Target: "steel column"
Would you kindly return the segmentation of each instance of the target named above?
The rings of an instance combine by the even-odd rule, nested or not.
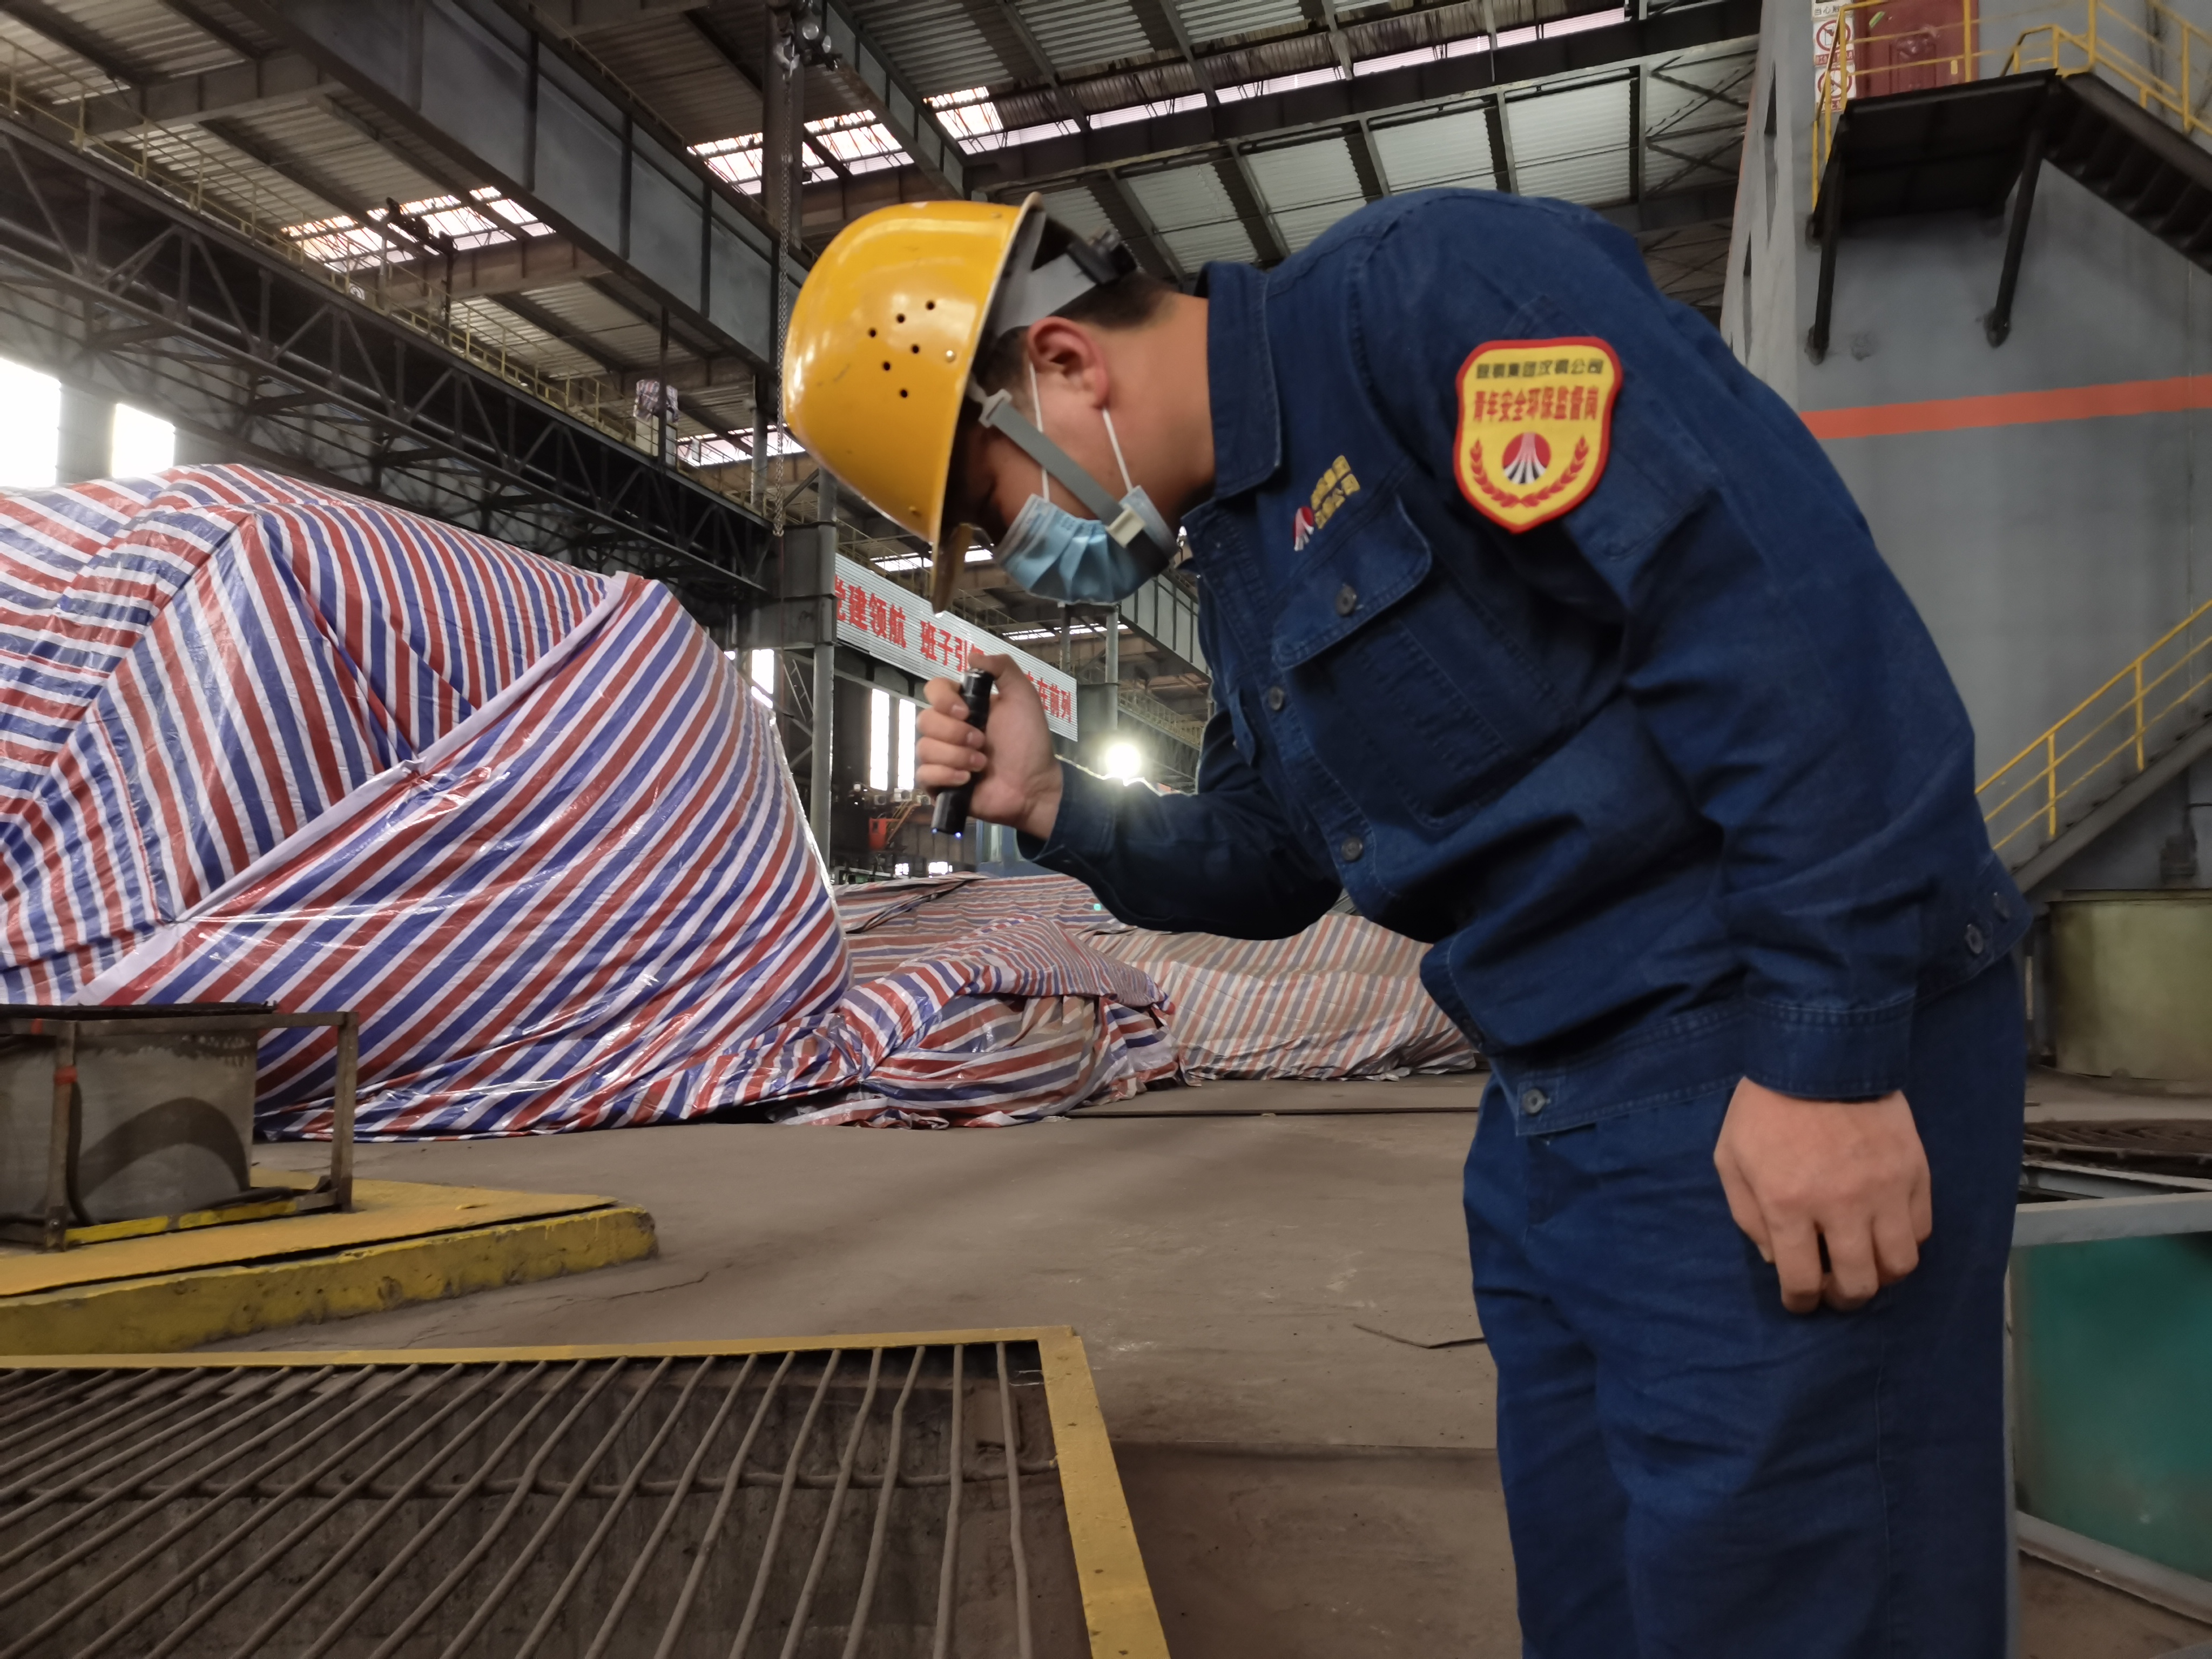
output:
[[[813,703],[809,811],[810,826],[824,863],[830,863],[833,788],[836,687],[835,661],[836,647],[833,637],[816,646],[813,653]]]
[[[1985,337],[1992,349],[2002,345],[2009,335],[2011,315],[2026,237],[2042,166],[2048,120],[2048,102],[2031,123],[2024,141],[2021,168],[2012,204],[1996,301],[1984,320]]]
[[[57,482],[69,483],[106,477],[112,471],[113,422],[117,401],[66,381],[62,382],[57,459]]]

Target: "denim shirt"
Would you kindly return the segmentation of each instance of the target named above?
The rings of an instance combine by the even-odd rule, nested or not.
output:
[[[1144,927],[1277,938],[1309,926],[1344,890],[1376,922],[1427,943],[1425,987],[1496,1065],[1524,1133],[1556,1129],[1719,1086],[1741,1075],[1805,1098],[1873,1098],[1901,1085],[1916,1004],[1998,961],[2025,930],[2027,908],[1989,843],[1975,800],[1970,722],[1936,649],[1833,469],[1796,414],[1735,360],[1708,322],[1654,290],[1632,240],[1580,208],[1488,191],[1437,191],[1389,199],[1354,214],[1272,272],[1218,264],[1206,270],[1215,495],[1186,517],[1215,697],[1194,795],[1158,795],[1067,767],[1054,830],[1025,854],[1089,884],[1115,915]],[[1606,462],[1595,489],[1568,514],[1516,534],[1469,506],[1453,470],[1462,362],[1486,342],[1601,338],[1620,364]]]

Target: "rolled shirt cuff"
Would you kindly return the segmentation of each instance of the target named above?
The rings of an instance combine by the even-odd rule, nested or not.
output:
[[[1907,1077],[1915,1005],[1909,994],[1894,1002],[1868,1008],[1825,1009],[1749,1000],[1744,1041],[1744,1073],[1753,1081],[1787,1096],[1817,1101],[1871,1100],[1900,1089]]]

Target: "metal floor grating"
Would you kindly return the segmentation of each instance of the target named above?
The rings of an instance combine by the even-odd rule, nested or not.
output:
[[[578,1350],[21,1362],[0,1373],[0,1659],[267,1656],[284,1658],[500,1656],[518,1659],[829,1659],[1164,1655],[1077,1340],[1065,1333],[976,1334],[656,1351]],[[1061,1450],[1071,1441],[1087,1489],[1064,1487]]]

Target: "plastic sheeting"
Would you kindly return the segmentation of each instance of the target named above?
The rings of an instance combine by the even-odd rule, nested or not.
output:
[[[1055,925],[1103,957],[1143,972],[1168,994],[1170,1034],[1188,1078],[1359,1079],[1418,1071],[1469,1071],[1480,1064],[1477,1052],[1425,993],[1418,976],[1424,946],[1352,915],[1328,914],[1297,935],[1277,940],[1242,940],[1201,933],[1167,933],[1129,928],[1105,912],[1085,886],[1066,877],[988,878],[955,876],[839,890],[838,898],[855,963],[885,964],[949,946],[974,932],[1025,921]]]
[[[750,1106],[890,1121],[1010,1122],[1175,1075],[1156,987],[1141,969],[1084,950],[1049,921],[975,930],[953,950],[915,954],[859,983],[766,713],[665,588],[639,578],[588,574],[415,515],[245,468],[206,468],[0,499],[0,996],[11,1002],[269,1001],[289,1009],[353,1007],[362,1013],[362,1136],[495,1135],[666,1121]],[[335,1039],[322,1031],[274,1033],[263,1042],[258,1123],[275,1137],[327,1133]]]

